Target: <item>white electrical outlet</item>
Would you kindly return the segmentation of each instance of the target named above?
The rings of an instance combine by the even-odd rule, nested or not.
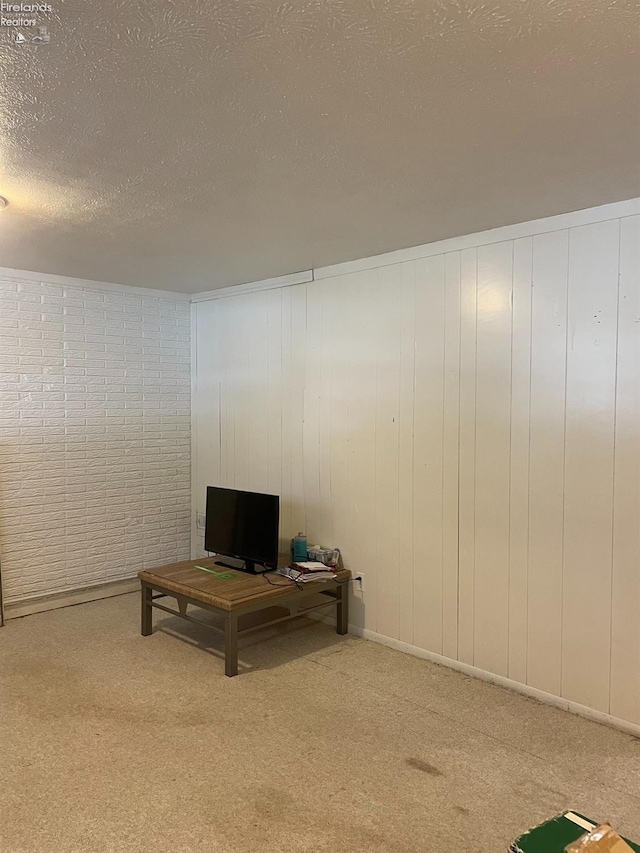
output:
[[[355,590],[359,593],[364,593],[364,574],[360,572],[355,574],[354,584]]]
[[[206,525],[205,520],[205,513],[201,513],[199,511],[196,515],[196,525],[198,529],[204,529]]]

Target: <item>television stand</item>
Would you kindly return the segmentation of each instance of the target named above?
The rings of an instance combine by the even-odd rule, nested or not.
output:
[[[194,568],[199,564],[211,570],[216,564],[212,558],[195,561],[186,561],[139,572],[141,584],[141,632],[144,637],[152,633],[152,610],[155,608],[219,632],[224,638],[225,676],[235,676],[238,671],[238,637],[264,627],[280,623],[328,606],[335,607],[337,633],[343,635],[348,631],[349,582],[351,575],[347,569],[337,569],[335,580],[310,582],[298,586],[292,581],[274,573],[255,575],[240,572],[230,577],[220,577],[223,573],[207,573]],[[206,622],[186,612],[188,606],[209,610],[218,617],[218,624]],[[166,597],[175,598],[178,610],[157,601]],[[290,555],[283,555],[281,565],[290,563]],[[261,610],[266,619],[253,619]]]

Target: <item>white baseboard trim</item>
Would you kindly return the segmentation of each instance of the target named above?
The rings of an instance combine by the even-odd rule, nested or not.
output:
[[[491,673],[476,667],[400,641],[350,623],[349,633],[394,649],[432,662],[510,690],[593,721],[610,726],[640,739],[640,725],[591,708],[496,674]],[[308,618],[313,619],[335,626],[335,618],[325,614],[309,614]]]
[[[132,577],[81,588],[49,595],[41,596],[5,604],[5,621],[50,610],[79,604],[138,591],[140,587],[140,583],[137,577]]]

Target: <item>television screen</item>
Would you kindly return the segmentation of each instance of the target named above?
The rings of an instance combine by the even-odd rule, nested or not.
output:
[[[278,556],[279,496],[218,487],[207,486],[205,533],[205,550],[218,554],[245,560],[247,569],[255,570],[254,563],[262,564],[271,568],[277,567]]]

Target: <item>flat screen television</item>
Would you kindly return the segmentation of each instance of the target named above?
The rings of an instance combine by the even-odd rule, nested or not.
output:
[[[235,558],[244,562],[243,567],[223,563],[218,564],[250,572],[257,572],[275,569],[278,563],[279,496],[219,487],[209,486],[206,493],[205,550],[220,555]]]

